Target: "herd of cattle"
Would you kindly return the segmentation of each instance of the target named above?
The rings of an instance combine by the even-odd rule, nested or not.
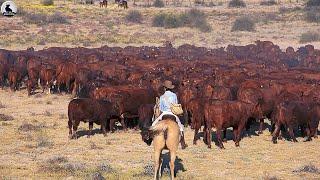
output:
[[[116,121],[120,121],[124,130],[128,127],[134,128],[139,127],[143,130],[150,127],[155,98],[163,93],[162,82],[170,79],[176,86],[175,90],[182,105],[185,113],[181,119],[195,131],[193,143],[196,144],[200,128],[204,126],[203,141],[211,148],[211,128],[216,128],[218,146],[223,148],[223,141],[226,136],[226,129],[232,127],[235,144],[239,146],[242,130],[249,130],[251,122],[260,121],[259,134],[264,130],[264,118],[270,119],[272,125],[270,129],[273,133],[272,141],[276,143],[278,138],[286,136],[296,142],[295,135],[306,136],[308,141],[317,136],[320,113],[320,70],[320,50],[316,49],[311,45],[306,45],[295,50],[289,46],[284,52],[276,45],[268,41],[257,41],[245,46],[238,46],[230,45],[225,48],[210,49],[191,45],[185,45],[175,48],[168,41],[161,47],[110,47],[106,46],[91,49],[83,48],[64,48],[54,47],[37,51],[32,48],[21,51],[0,50],[0,86],[10,86],[12,91],[18,90],[22,87],[26,87],[29,95],[35,94],[37,88],[54,93],[71,93],[78,98],[71,101],[68,108],[70,136],[76,138],[76,131],[80,121],[89,122],[90,134],[94,122],[100,125],[104,134],[108,131],[114,131]]]

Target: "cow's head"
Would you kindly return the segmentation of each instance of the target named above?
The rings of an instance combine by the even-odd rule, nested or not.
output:
[[[149,146],[150,146],[153,140],[153,135],[152,131],[148,130],[150,129],[146,127],[143,127],[141,131],[141,136],[143,141]]]

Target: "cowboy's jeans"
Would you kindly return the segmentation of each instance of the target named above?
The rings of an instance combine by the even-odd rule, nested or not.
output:
[[[172,113],[173,112],[167,111],[165,111],[161,113],[160,116],[153,121],[152,126],[153,126],[161,120],[162,120],[163,115],[171,115],[175,116],[177,124],[178,124],[180,131],[181,132],[185,131],[184,130],[184,126],[182,125],[180,120],[179,117]]]

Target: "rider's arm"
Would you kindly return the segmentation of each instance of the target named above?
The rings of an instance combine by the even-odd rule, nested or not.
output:
[[[160,111],[163,112],[164,106],[163,97],[160,97],[159,101],[160,101],[159,105],[160,103],[159,107],[160,105]]]
[[[177,95],[175,93],[174,98],[174,103],[177,104],[178,104]]]

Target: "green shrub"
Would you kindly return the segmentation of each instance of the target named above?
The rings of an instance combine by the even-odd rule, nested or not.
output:
[[[196,5],[200,5],[204,6],[205,4],[204,0],[195,0],[194,3]]]
[[[152,23],[152,26],[157,27],[164,27],[165,25],[166,14],[162,13],[158,14],[153,17]]]
[[[243,17],[237,18],[233,25],[231,32],[232,31],[254,31],[255,29],[255,24],[254,20],[249,17],[245,16]]]
[[[155,0],[153,4],[154,7],[156,7],[160,8],[165,6],[163,1],[161,0]]]
[[[158,14],[153,18],[152,23],[153,26],[158,27],[172,28],[185,27],[197,28],[201,31],[203,32],[207,32],[211,31],[211,27],[208,23],[206,17],[204,13],[197,9],[192,9],[184,13],[176,15],[177,14],[168,14],[162,13]]]
[[[59,12],[55,12],[55,13],[49,16],[48,15],[47,21],[48,23],[63,24],[68,24],[69,22],[67,18],[61,13]]]
[[[311,22],[320,23],[320,9],[310,9],[306,11],[305,14],[305,20],[309,22]]]
[[[141,23],[142,21],[142,14],[137,10],[130,10],[126,16],[125,17],[126,20],[130,22],[137,23]]]
[[[260,5],[269,6],[277,5],[277,2],[274,0],[262,0],[260,3]]]
[[[42,5],[43,5],[47,6],[54,5],[54,0],[43,0],[41,1]]]
[[[39,24],[37,25],[53,23],[60,24],[67,24],[69,23],[68,19],[59,12],[57,12],[51,15],[49,15],[42,13],[32,13],[24,12],[24,14],[22,17],[24,21],[25,22],[29,24]]]
[[[306,7],[315,7],[316,5],[316,7],[320,6],[320,0],[308,0],[306,4]]]
[[[28,13],[26,14],[22,17],[24,21],[25,22],[29,24],[46,24],[47,22],[47,15],[42,13]]]
[[[165,19],[164,27],[167,28],[175,28],[182,27],[182,26],[179,16],[172,14],[168,14]]]
[[[304,43],[313,42],[320,41],[320,34],[316,32],[305,32],[307,33],[303,33],[300,37],[300,43]]]
[[[228,5],[228,7],[236,7],[237,8],[246,7],[246,3],[242,0],[231,0]]]

